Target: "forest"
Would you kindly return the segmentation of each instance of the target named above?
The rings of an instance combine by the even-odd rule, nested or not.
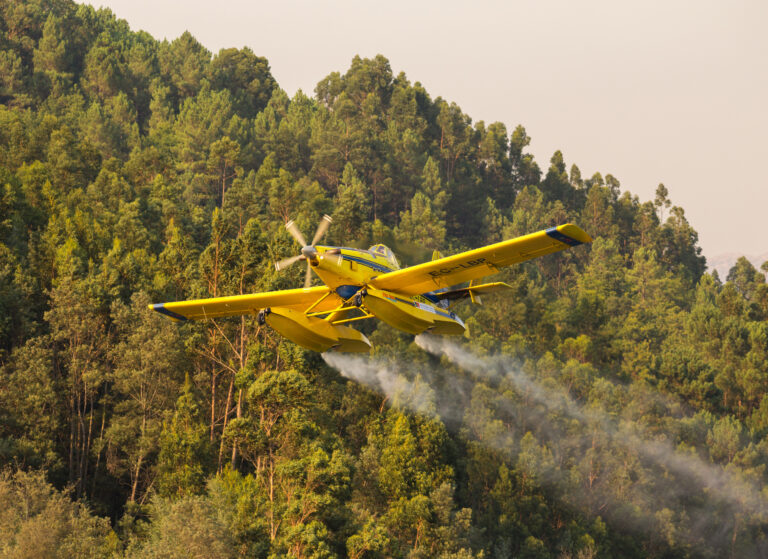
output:
[[[5,0],[0,3],[0,557],[339,558],[538,559],[768,557],[768,261],[759,270],[742,257],[724,278],[708,271],[695,232],[662,183],[653,200],[641,201],[609,173],[585,175],[558,150],[542,165],[526,150],[531,140],[524,127],[474,121],[457,106],[392,70],[386,57],[352,58],[349,69],[322,78],[312,94],[286,95],[272,75],[268,61],[247,47],[210,52],[188,32],[169,42],[132,29],[110,11],[63,0]],[[378,241],[390,245],[404,264],[416,264],[437,249],[446,255],[568,222],[578,224],[596,240],[591,244],[509,268],[492,279],[512,285],[511,293],[453,307],[468,325],[465,338],[414,337],[368,319],[359,326],[375,346],[370,356],[318,355],[286,341],[251,317],[176,324],[147,309],[149,303],[299,287],[304,279],[301,265],[277,273],[273,263],[298,251],[283,225],[292,218],[308,236],[325,213],[334,217],[327,244],[365,247]]]

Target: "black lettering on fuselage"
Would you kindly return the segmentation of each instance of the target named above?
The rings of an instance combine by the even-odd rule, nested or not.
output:
[[[450,274],[458,270],[466,269],[471,268],[477,266],[486,262],[486,258],[479,258],[462,263],[456,264],[455,266],[442,268],[429,272],[432,277],[437,277]]]

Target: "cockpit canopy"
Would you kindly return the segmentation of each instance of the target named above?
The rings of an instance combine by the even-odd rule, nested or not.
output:
[[[386,246],[382,244],[378,244],[370,247],[368,250],[371,253],[385,258],[391,266],[395,269],[400,269],[400,266],[394,254],[391,249]]]

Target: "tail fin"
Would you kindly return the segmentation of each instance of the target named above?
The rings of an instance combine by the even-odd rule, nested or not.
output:
[[[433,252],[432,259],[434,261],[444,257],[442,255],[439,251],[440,250],[435,249]]]

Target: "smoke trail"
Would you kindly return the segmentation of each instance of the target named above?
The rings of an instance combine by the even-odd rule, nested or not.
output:
[[[690,509],[693,513],[686,538],[692,543],[699,541],[709,545],[726,546],[727,532],[735,530],[733,516],[746,514],[755,517],[752,522],[764,523],[768,508],[768,504],[756,484],[748,482],[734,471],[727,471],[696,456],[679,452],[666,440],[649,440],[646,432],[633,422],[617,422],[602,409],[581,406],[566,393],[543,385],[526,375],[510,360],[501,356],[481,357],[446,339],[427,335],[421,335],[416,338],[417,345],[436,356],[444,356],[462,369],[481,378],[500,382],[507,381],[512,383],[518,392],[549,411],[570,417],[586,427],[597,427],[607,439],[609,452],[617,451],[635,453],[644,462],[656,467],[659,475],[671,474],[682,483],[675,486],[666,485],[664,494],[660,495],[643,485],[634,488],[641,500],[651,498],[657,512],[663,512],[662,506],[670,506],[678,510]],[[727,515],[720,509],[724,506],[730,511]]]

